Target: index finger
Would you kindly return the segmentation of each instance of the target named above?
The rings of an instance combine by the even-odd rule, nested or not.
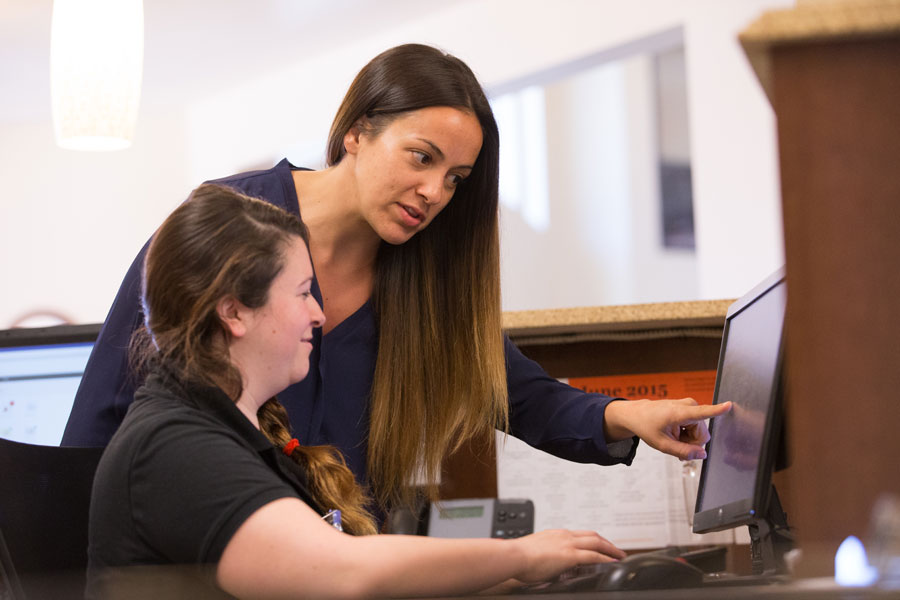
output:
[[[733,403],[729,401],[721,404],[709,405],[701,405],[685,409],[686,414],[690,415],[688,419],[683,419],[681,423],[695,422],[723,415],[732,409]]]

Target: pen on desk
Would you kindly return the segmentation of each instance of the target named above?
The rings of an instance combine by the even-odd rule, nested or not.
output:
[[[339,531],[343,532],[341,521],[341,511],[338,509],[332,509],[321,518],[330,524]]]

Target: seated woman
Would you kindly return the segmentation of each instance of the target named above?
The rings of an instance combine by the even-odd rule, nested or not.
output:
[[[595,532],[547,531],[513,540],[479,539],[457,540],[376,534],[367,496],[335,450],[328,447],[302,447],[290,437],[286,414],[274,395],[307,375],[314,330],[326,320],[310,290],[313,278],[305,227],[296,216],[225,187],[203,185],[163,223],[149,247],[143,271],[144,328],[134,339],[138,367],[147,375],[122,424],[107,447],[95,477],[90,515],[88,597],[317,597],[389,597],[456,594],[480,591],[512,579],[523,582],[544,580],[572,566],[621,558],[625,554]],[[336,526],[334,515],[340,515],[343,533]]]

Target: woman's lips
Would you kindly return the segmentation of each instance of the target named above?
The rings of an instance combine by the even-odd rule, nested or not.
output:
[[[402,204],[399,204],[400,210],[400,216],[406,226],[415,227],[419,225],[424,221],[425,215],[420,211],[414,207]]]

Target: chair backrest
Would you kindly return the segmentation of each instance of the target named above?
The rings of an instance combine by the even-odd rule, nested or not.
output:
[[[24,594],[14,569],[1,530],[0,533],[0,600],[19,600],[24,598]]]
[[[88,517],[93,477],[104,448],[89,448],[41,446],[0,439],[0,531],[7,547],[13,573],[9,577],[14,583],[17,578],[26,598],[82,598],[87,563]]]

